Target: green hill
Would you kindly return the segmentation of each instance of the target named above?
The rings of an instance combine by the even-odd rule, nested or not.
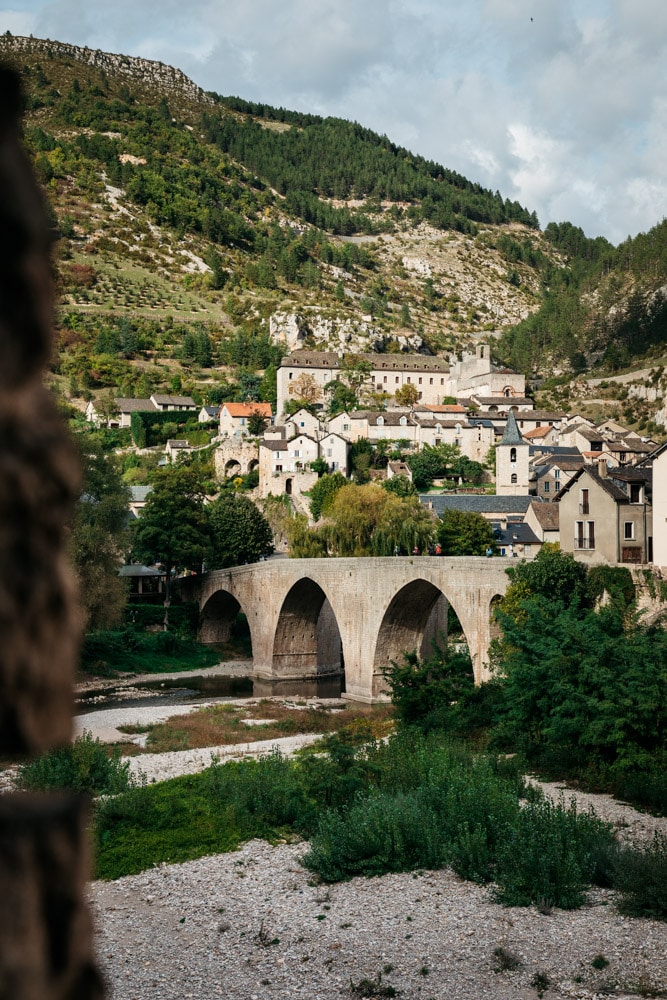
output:
[[[6,34],[0,37],[0,57],[16,65],[23,77],[27,103],[25,135],[61,235],[57,256],[60,308],[59,353],[54,372],[76,395],[113,387],[128,395],[176,383],[205,394],[214,367],[225,366],[236,383],[276,361],[281,352],[269,335],[270,316],[299,316],[314,329],[359,329],[385,351],[420,342],[433,351],[467,348],[480,338],[499,338],[494,348],[501,359],[532,374],[602,365],[612,371],[649,351],[660,352],[665,335],[664,224],[615,248],[602,239],[592,240],[567,222],[540,232],[535,213],[354,123],[274,108],[205,92],[176,69],[155,62]],[[307,346],[322,346],[316,333]]]

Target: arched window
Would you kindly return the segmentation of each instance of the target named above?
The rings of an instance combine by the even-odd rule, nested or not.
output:
[[[384,424],[384,418],[381,416],[380,415],[377,419],[377,426],[383,426]]]
[[[510,461],[511,463],[515,463],[517,459],[517,452],[515,447],[512,447],[510,451]]]
[[[511,484],[514,485],[518,483],[518,478],[516,473],[511,474]]]
[[[405,426],[407,423],[407,418],[404,416],[402,416],[399,422],[401,426]]]

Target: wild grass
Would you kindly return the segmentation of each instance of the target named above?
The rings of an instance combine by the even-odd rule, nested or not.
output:
[[[313,733],[332,733],[342,729],[349,730],[350,740],[358,733],[360,742],[386,735],[393,726],[393,709],[389,706],[376,706],[371,709],[360,706],[348,706],[335,712],[320,708],[263,700],[253,706],[237,706],[228,703],[204,707],[186,716],[175,716],[165,722],[140,729],[148,734],[145,751],[155,753],[194,748],[237,744],[258,740],[271,740],[293,735]],[[128,733],[137,732],[136,727],[120,726],[120,731]],[[244,720],[258,721],[253,725],[247,725]]]
[[[402,871],[450,867],[462,877],[480,883],[493,883],[495,897],[504,904],[574,908],[582,904],[590,883],[610,885],[619,890],[621,911],[633,915],[667,920],[667,836],[658,836],[643,848],[617,847],[610,827],[591,813],[579,813],[574,804],[552,804],[528,792],[513,765],[413,731],[402,731],[384,740],[368,740],[371,724],[381,728],[387,722],[376,715],[371,721],[358,716],[323,739],[320,753],[285,759],[277,750],[258,759],[214,765],[203,773],[150,785],[131,781],[127,764],[87,732],[70,747],[57,750],[21,768],[18,782],[25,789],[70,789],[105,796],[96,802],[94,830],[97,847],[97,876],[106,879],[139,872],[160,862],[174,863],[232,849],[255,836],[274,842],[297,835],[312,841],[302,862],[323,882]],[[299,726],[322,724],[319,711],[285,709],[305,716]],[[233,706],[219,706],[218,715],[238,725],[238,710]],[[260,714],[276,713],[276,703],[264,702],[256,706]]]

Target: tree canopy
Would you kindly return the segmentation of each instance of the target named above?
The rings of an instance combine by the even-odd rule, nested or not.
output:
[[[79,580],[81,599],[89,629],[104,628],[116,623],[119,618],[126,600],[125,585],[117,574],[129,541],[128,514],[130,491],[122,479],[120,466],[116,456],[104,451],[97,435],[81,434],[76,439],[80,449],[83,474],[83,492],[76,505],[72,529],[71,549],[74,566]]]
[[[481,556],[485,554],[490,547],[494,552],[496,548],[492,524],[478,513],[453,510],[445,510],[442,517],[442,521],[438,529],[438,540],[442,548],[442,555],[458,556],[471,555]]]
[[[193,464],[180,464],[158,468],[151,477],[152,488],[134,531],[133,554],[138,561],[162,564],[166,572],[166,588],[165,607],[169,607],[171,574],[174,569],[199,571],[208,555],[210,547],[210,529],[204,506],[205,484],[202,468]]]
[[[434,536],[435,526],[431,516],[414,497],[402,498],[388,492],[378,485],[370,483],[360,486],[350,484],[338,490],[328,510],[326,524],[319,529],[319,535],[326,540],[328,551],[336,556],[385,556],[411,553],[415,548],[422,552],[426,550]]]
[[[249,498],[235,492],[227,491],[219,496],[206,510],[211,536],[211,547],[208,565],[210,569],[224,568],[249,563],[257,562],[260,558],[273,553],[273,535],[268,521],[257,507]]]

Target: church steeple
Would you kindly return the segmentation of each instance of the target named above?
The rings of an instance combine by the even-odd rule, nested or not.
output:
[[[514,410],[510,410],[508,416],[502,439],[499,445],[511,445],[526,444],[517,424]]]
[[[508,416],[503,436],[496,449],[496,495],[527,495],[529,491],[529,465],[530,445],[522,436],[518,426],[514,410],[510,410]]]

